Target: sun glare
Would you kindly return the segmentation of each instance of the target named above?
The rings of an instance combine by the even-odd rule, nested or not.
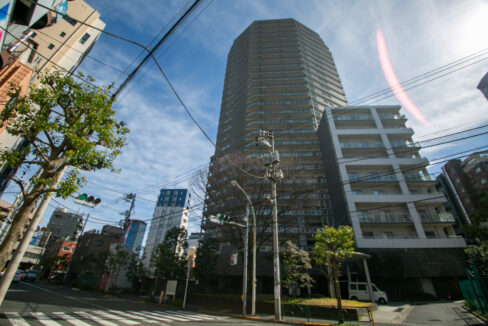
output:
[[[396,97],[400,102],[417,120],[424,124],[428,123],[425,118],[420,111],[411,100],[410,100],[397,78],[390,62],[387,50],[385,41],[382,34],[379,29],[377,32],[377,45],[379,58],[383,72],[388,83],[391,89]]]

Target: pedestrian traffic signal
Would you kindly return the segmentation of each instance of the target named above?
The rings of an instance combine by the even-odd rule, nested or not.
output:
[[[85,193],[84,193],[75,198],[74,202],[76,203],[90,207],[94,207],[101,203],[101,199]]]
[[[235,252],[231,254],[230,259],[230,265],[237,265],[238,259],[238,252]]]

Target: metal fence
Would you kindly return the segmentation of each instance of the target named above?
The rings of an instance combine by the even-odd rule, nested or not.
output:
[[[488,314],[488,291],[486,285],[488,278],[480,276],[474,265],[470,267],[465,269],[468,279],[464,281],[459,282],[460,289],[467,305],[471,308],[480,312],[483,314]]]
[[[305,318],[309,322],[312,320],[338,320],[338,312],[336,307],[323,307],[306,305],[292,304],[283,304],[281,309],[282,313],[282,317]],[[371,306],[359,307],[351,307],[345,306],[343,309],[343,318],[347,321],[369,321],[374,326],[374,321]]]

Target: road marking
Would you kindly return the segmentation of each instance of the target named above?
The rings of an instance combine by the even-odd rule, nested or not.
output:
[[[31,312],[31,316],[32,315],[38,319],[40,323],[46,326],[60,326],[62,325],[53,320],[46,315],[42,312]]]
[[[187,319],[182,317],[172,316],[163,312],[155,312],[149,311],[145,311],[142,313],[146,313],[156,317],[163,318],[168,318],[172,320],[179,321],[191,321],[191,319]]]
[[[157,321],[151,320],[147,320],[149,319],[144,316],[145,315],[141,316],[125,312],[114,310],[108,310],[112,313],[114,313],[134,319],[154,323],[158,323]]]
[[[70,323],[76,326],[91,326],[91,325],[75,317],[64,312],[53,312],[54,315],[56,315]]]
[[[109,326],[120,326],[112,322],[104,320],[102,318],[94,316],[86,312],[82,311],[76,311],[75,313],[84,317],[88,319],[90,319],[102,325]]]
[[[143,317],[147,319],[151,319],[159,321],[171,322],[173,321],[172,319],[164,318],[161,316],[154,315],[150,314],[147,312],[139,312],[131,311],[130,313],[138,315]]]
[[[203,319],[210,320],[221,319],[221,317],[208,315],[202,314],[197,313],[188,311],[168,311],[166,312],[171,312],[177,314],[183,314],[186,316],[192,316],[199,317]]]
[[[106,311],[102,311],[94,310],[93,313],[98,314],[108,319],[115,320],[127,325],[139,325],[139,322],[138,322],[131,320],[124,319],[124,317],[119,316],[108,313]]]
[[[177,317],[179,316],[192,320],[196,321],[207,320],[211,318],[197,316],[193,316],[188,314],[183,314],[176,311],[164,311],[164,313],[166,313],[177,316]]]
[[[29,324],[16,312],[5,312],[4,314],[13,326],[29,326]]]

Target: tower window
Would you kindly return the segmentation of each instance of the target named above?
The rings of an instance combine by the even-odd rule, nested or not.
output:
[[[61,32],[60,35],[60,37],[62,37],[66,36],[66,33],[65,32]]]
[[[50,45],[49,43],[48,49],[52,50],[55,46],[53,46],[55,45],[51,43]]]

